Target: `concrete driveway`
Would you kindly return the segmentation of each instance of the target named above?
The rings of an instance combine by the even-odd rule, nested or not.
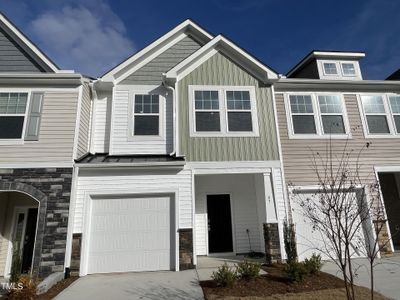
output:
[[[186,270],[188,271],[174,272],[169,271],[163,272],[125,273],[97,275],[90,275],[80,278],[56,297],[55,300],[65,300],[94,299],[98,300],[105,299],[155,299],[204,299],[201,287],[199,285],[198,278],[195,270]]]
[[[374,270],[375,290],[383,295],[393,299],[400,299],[400,255],[395,255],[395,256],[381,259],[375,261],[378,263]],[[368,287],[370,287],[370,274],[367,259],[354,259],[353,262],[355,271],[357,269],[355,281],[357,285]],[[342,276],[337,266],[331,262],[326,262],[322,269],[324,271],[342,278]]]

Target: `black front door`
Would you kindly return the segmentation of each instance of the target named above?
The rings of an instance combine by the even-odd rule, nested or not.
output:
[[[22,257],[22,263],[21,272],[23,273],[27,273],[30,271],[32,263],[33,252],[36,232],[36,228],[37,220],[38,209],[34,208],[28,210],[27,220],[24,241]]]
[[[400,200],[395,177],[393,173],[383,173],[379,175],[379,180],[387,215],[390,229],[392,235],[392,239],[395,250],[400,250],[400,218],[399,214],[400,210]]]
[[[231,213],[230,200],[230,195],[208,195],[207,198],[208,227],[209,253],[233,252],[232,231]]]

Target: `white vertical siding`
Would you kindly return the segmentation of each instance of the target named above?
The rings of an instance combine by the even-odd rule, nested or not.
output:
[[[200,175],[195,177],[195,195],[196,209],[195,213],[196,225],[195,231],[196,245],[196,255],[203,255],[207,254],[207,222],[206,199],[207,194],[230,194],[233,214],[233,218],[234,248],[237,253],[246,253],[250,251],[249,240],[246,230],[249,229],[251,245],[251,250],[256,251],[261,251],[260,229],[258,223],[257,202],[255,190],[254,175]]]
[[[282,172],[280,168],[272,168],[272,177],[274,190],[275,202],[278,218],[279,236],[280,240],[281,252],[282,259],[286,259],[286,252],[284,247],[283,224],[286,219],[286,206],[284,186],[283,181]]]
[[[153,139],[149,137],[132,137],[132,133],[129,131],[130,115],[129,111],[132,107],[129,102],[133,100],[135,93],[143,93],[143,86],[120,86],[115,89],[112,114],[112,125],[110,154],[114,155],[135,154],[167,154],[172,152],[173,146],[173,112],[172,95],[165,88],[157,88],[157,93],[161,95],[160,100],[164,104],[160,105],[160,110],[162,107],[160,118],[162,134],[162,138]],[[148,89],[152,89],[150,85]]]
[[[84,209],[85,194],[89,195],[92,193],[108,195],[124,192],[128,193],[133,191],[144,190],[150,191],[154,193],[162,192],[166,190],[173,190],[178,192],[178,199],[177,199],[179,215],[178,216],[179,228],[192,228],[192,189],[191,181],[192,179],[190,170],[183,170],[178,172],[170,171],[149,171],[119,170],[114,171],[100,170],[101,171],[92,170],[90,171],[81,171],[78,177],[76,202],[74,216],[74,227],[73,232],[78,233],[82,232],[82,228]]]
[[[111,119],[111,110],[112,92],[105,92],[97,91],[97,97],[95,100],[94,108],[93,129],[93,151],[96,153],[107,153],[109,150],[110,135]]]
[[[78,141],[77,158],[81,157],[87,153],[89,149],[90,133],[90,125],[92,104],[92,100],[90,88],[88,84],[85,84],[81,87],[83,88],[82,95],[80,111],[79,130]]]

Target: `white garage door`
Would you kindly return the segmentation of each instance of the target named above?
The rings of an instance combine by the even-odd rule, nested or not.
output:
[[[292,215],[295,226],[297,249],[298,256],[301,261],[312,256],[313,253],[320,254],[323,259],[330,259],[325,253],[333,253],[334,249],[332,245],[324,235],[319,230],[314,230],[311,221],[304,216],[303,209],[300,205],[298,200],[309,198],[315,200],[316,198],[315,194],[309,193],[302,193],[295,196],[295,201],[291,201]],[[365,257],[365,240],[363,232],[363,228],[360,228],[352,243],[352,257]]]
[[[169,270],[173,267],[171,261],[173,257],[171,244],[171,212],[170,197],[152,197],[150,198],[129,198],[107,199],[93,199],[88,254],[88,274],[95,273],[142,271]]]

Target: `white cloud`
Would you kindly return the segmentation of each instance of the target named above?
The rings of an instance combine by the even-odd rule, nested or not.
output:
[[[67,3],[60,9],[52,8],[42,13],[30,23],[30,31],[34,36],[40,47],[63,69],[73,69],[81,73],[95,76],[99,76],[116,65],[129,55],[134,52],[134,46],[132,41],[128,37],[126,33],[126,29],[121,19],[113,13],[109,5],[102,0],[94,0],[85,3],[86,6],[78,5],[74,5]]]

